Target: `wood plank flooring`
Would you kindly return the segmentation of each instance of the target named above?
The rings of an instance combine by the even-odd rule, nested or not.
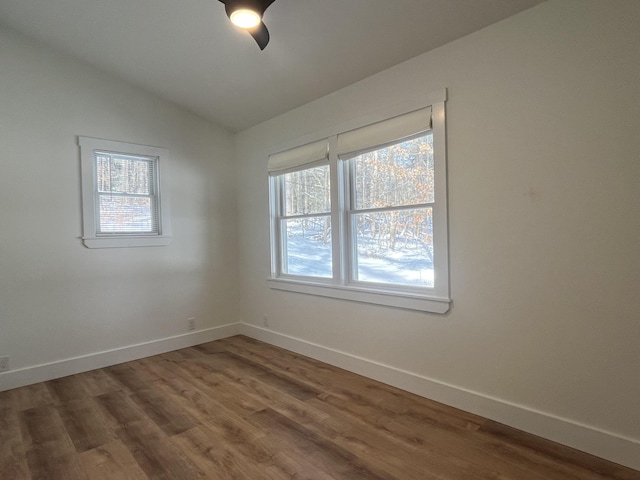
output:
[[[0,393],[0,480],[200,479],[227,480],[487,480],[640,480],[640,473],[481,418],[249,338],[238,336],[186,349]]]

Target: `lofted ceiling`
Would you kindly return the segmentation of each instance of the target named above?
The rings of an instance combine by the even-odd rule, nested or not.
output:
[[[537,4],[544,0],[276,0],[265,13],[264,20],[271,34],[270,44],[262,52],[248,34],[233,27],[224,13],[224,5],[217,0],[0,0],[0,24],[46,44],[52,48],[87,62],[106,72],[176,103],[232,131],[240,131],[413,57],[485,27]]]

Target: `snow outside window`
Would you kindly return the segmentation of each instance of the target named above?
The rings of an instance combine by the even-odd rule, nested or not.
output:
[[[170,240],[169,232],[168,201],[165,191],[161,198],[160,164],[165,171],[168,155],[166,149],[97,139],[80,136],[82,176],[84,234],[83,239],[86,246],[90,248],[167,245]]]
[[[382,112],[376,119],[350,122],[348,128],[337,128],[326,138],[278,152],[269,157],[272,268],[269,284],[271,288],[445,314],[449,308],[448,243],[446,202],[446,156],[444,110],[445,92],[430,96],[429,103],[411,106],[400,111]]]
[[[434,287],[433,247],[434,162],[433,157],[433,135],[430,131],[415,138],[404,140],[385,147],[358,155],[346,161],[349,174],[349,188],[351,193],[347,198],[348,231],[351,242],[350,246],[351,281],[390,286]]]
[[[329,164],[283,174],[279,179],[283,202],[282,211],[279,221],[280,237],[282,241],[281,267],[284,274],[324,278],[332,278],[333,274],[331,226],[331,210]]]

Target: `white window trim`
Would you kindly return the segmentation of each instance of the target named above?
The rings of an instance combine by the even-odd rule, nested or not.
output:
[[[169,157],[168,150],[164,148],[79,136],[78,143],[80,147],[81,161],[82,202],[83,220],[83,234],[82,239],[85,246],[89,248],[113,248],[130,247],[167,246],[172,241],[171,230],[168,177],[167,173]],[[157,157],[158,207],[159,234],[118,234],[98,235],[96,225],[96,207],[95,202],[96,180],[94,150],[152,157]]]
[[[278,251],[281,246],[276,220],[278,204],[274,194],[275,180],[271,175],[269,179],[270,235],[271,273],[267,281],[269,287],[274,289],[352,301],[441,314],[447,313],[451,306],[449,276],[446,145],[445,114],[446,90],[441,90],[414,101],[381,110],[375,113],[305,137],[273,149],[274,154],[325,139],[329,140],[329,161],[331,172],[331,184],[339,187],[332,189],[332,209],[332,225],[337,228],[334,239],[342,239],[346,232],[345,190],[344,173],[340,167],[336,152],[337,138],[339,134],[431,106],[433,140],[434,144],[435,207],[433,211],[434,239],[434,270],[437,281],[434,289],[420,289],[398,286],[373,286],[358,284],[348,284],[349,279],[346,262],[347,255],[345,242],[333,241],[334,279],[319,279],[281,274]]]

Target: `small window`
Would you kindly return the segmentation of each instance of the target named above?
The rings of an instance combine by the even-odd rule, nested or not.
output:
[[[348,128],[336,127],[323,139],[281,150],[269,156],[272,267],[269,286],[277,289],[444,314],[449,308],[448,248],[445,113],[446,92],[439,92],[406,108],[390,109],[362,120],[349,122]]]
[[[167,191],[161,185],[160,167],[166,175],[168,153],[166,149],[84,137],[80,137],[83,199],[83,239],[86,246],[92,248],[147,246],[167,245],[170,241],[170,230]]]

